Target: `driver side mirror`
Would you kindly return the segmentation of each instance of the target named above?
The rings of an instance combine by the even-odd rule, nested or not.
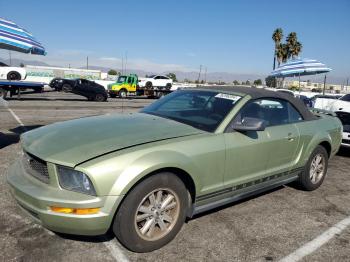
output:
[[[241,122],[237,122],[233,125],[232,129],[240,132],[255,131],[264,131],[266,127],[266,123],[264,120],[256,118],[248,117],[244,117]]]

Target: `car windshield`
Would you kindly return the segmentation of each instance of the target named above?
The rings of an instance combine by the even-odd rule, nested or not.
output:
[[[125,76],[119,76],[117,82],[117,83],[121,83],[125,82],[127,77]]]
[[[0,67],[8,67],[8,65],[4,63],[0,62]]]
[[[154,75],[149,75],[148,78],[154,78],[156,76]]]
[[[343,96],[340,98],[340,100],[350,102],[350,94],[347,94]]]
[[[172,93],[166,96],[146,107],[141,112],[169,119],[192,126],[205,131],[212,132],[216,130],[216,129],[235,105],[241,97],[237,95],[219,92],[220,91],[180,90]]]

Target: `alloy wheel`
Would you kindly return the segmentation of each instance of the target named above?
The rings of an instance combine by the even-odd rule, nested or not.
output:
[[[325,168],[325,160],[323,155],[321,154],[316,154],[311,162],[310,173],[310,179],[313,184],[317,184],[322,178],[324,174]]]
[[[170,232],[176,223],[179,217],[180,206],[180,202],[178,197],[176,193],[170,189],[166,188],[161,188],[153,191],[143,198],[140,204],[137,209],[135,216],[135,223],[136,231],[141,238],[148,241],[154,241],[162,238]]]

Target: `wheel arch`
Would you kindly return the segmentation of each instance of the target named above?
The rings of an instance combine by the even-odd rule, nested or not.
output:
[[[159,168],[148,173],[144,175],[131,185],[123,196],[121,200],[117,203],[116,204],[112,214],[113,214],[108,230],[109,231],[110,231],[113,225],[113,223],[122,203],[130,192],[138,185],[143,181],[150,177],[163,172],[168,172],[173,174],[177,176],[183,182],[185,186],[188,190],[191,198],[189,204],[187,212],[187,216],[190,217],[192,214],[192,208],[195,201],[196,193],[196,189],[194,181],[190,174],[184,170],[180,168],[176,167],[162,167],[164,168]]]
[[[325,140],[325,141],[320,142],[319,145],[320,146],[324,147],[327,152],[328,155],[328,159],[331,155],[332,147],[330,142]]]
[[[310,156],[317,146],[321,146],[324,147],[327,152],[329,159],[332,155],[332,140],[329,134],[322,134],[324,133],[320,134],[312,139],[306,147],[304,153],[303,152],[302,163],[305,164],[306,164],[309,159]]]
[[[124,197],[134,188],[140,183],[150,177],[163,172],[168,172],[173,174],[179,178],[183,182],[185,186],[188,190],[190,194],[192,203],[194,203],[196,195],[196,188],[195,183],[193,179],[189,173],[183,169],[182,169],[178,167],[169,167],[171,166],[167,167],[158,168],[149,172],[141,177],[129,187]]]

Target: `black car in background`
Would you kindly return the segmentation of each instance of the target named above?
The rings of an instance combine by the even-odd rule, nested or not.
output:
[[[96,83],[95,82],[84,79],[70,79],[58,78],[54,78],[49,84],[50,87],[55,89],[57,91],[69,92],[72,93],[86,97],[90,101],[96,101],[101,102],[106,101],[108,96],[106,91],[104,87],[103,86]]]

